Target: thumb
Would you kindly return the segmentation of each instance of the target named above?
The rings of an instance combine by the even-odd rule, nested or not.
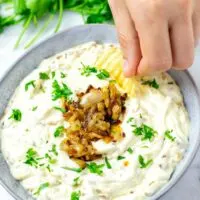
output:
[[[128,77],[130,77],[137,74],[137,68],[140,62],[141,58],[141,53],[138,35],[136,30],[135,29],[134,23],[132,19],[126,6],[125,1],[117,0],[110,0],[109,3],[113,14],[117,29],[120,45],[123,53],[124,61],[124,75]]]

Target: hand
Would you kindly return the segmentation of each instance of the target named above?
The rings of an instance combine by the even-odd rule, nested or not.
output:
[[[124,73],[126,76],[139,75],[145,75],[168,70],[168,69],[173,68],[179,70],[185,69],[192,65],[194,58],[194,48],[200,36],[200,0],[108,0],[113,14],[117,29],[120,43],[122,49],[125,62],[124,63]]]

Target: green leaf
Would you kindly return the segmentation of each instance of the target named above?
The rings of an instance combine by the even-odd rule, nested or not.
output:
[[[25,0],[13,0],[15,14],[23,14],[26,10],[27,12],[27,8],[26,5]]]
[[[117,160],[122,160],[126,158],[123,156],[119,156],[118,155]]]
[[[152,80],[142,81],[142,85],[150,85],[148,86],[152,87],[156,89],[159,89],[159,85],[156,80],[155,78]]]
[[[50,6],[51,2],[50,0],[26,0],[26,6],[30,11],[32,13],[38,16],[39,17],[43,16],[48,10]]]
[[[38,107],[39,106],[36,106],[32,108],[32,111],[36,111]]]
[[[55,80],[52,85],[53,89],[52,94],[52,100],[54,101],[58,99],[63,98],[66,100],[69,100],[69,97],[73,94],[69,87],[66,84],[62,83],[62,87],[60,86],[56,80]]]
[[[143,136],[142,139],[143,140],[152,140],[155,135],[156,133],[157,135],[157,131],[156,131],[152,128],[144,124],[140,125],[142,126],[136,127],[135,128],[133,131],[133,133],[137,136]]]
[[[119,156],[118,155],[117,160],[122,160],[126,158],[123,156]]]
[[[40,79],[45,80],[46,80],[50,79],[48,74],[43,72],[39,73],[39,75]]]
[[[25,84],[25,91],[29,91],[28,90],[31,85],[34,89],[35,87],[35,81],[33,80]]]
[[[10,117],[8,118],[10,119],[14,119],[16,121],[21,121],[22,117],[22,114],[20,110],[18,109],[12,109],[12,113]]]
[[[177,139],[170,134],[174,131],[172,130],[166,130],[164,134],[165,138],[166,138],[172,141],[176,141],[174,140]]]
[[[27,152],[26,153],[26,159],[24,163],[29,165],[32,166],[33,166],[37,168],[38,164],[37,153],[33,148],[29,148]]]
[[[57,127],[54,133],[54,137],[59,137],[63,134],[64,130],[64,126],[61,126]]]
[[[72,192],[71,195],[71,199],[69,200],[80,200],[80,198],[81,192],[79,191],[77,192]]]
[[[52,149],[48,151],[51,152],[56,156],[58,156],[58,153],[56,149],[56,145],[54,144],[52,145]]]
[[[89,76],[93,73],[97,73],[97,69],[95,67],[87,66],[86,66],[83,64],[82,63],[83,67],[81,70],[81,75],[88,77]]]
[[[107,157],[105,157],[105,162],[108,169],[111,169],[112,167]]]
[[[38,189],[34,194],[35,195],[40,195],[41,191],[48,187],[49,187],[50,184],[47,182],[42,184],[41,184]]]
[[[61,78],[65,78],[66,77],[66,73],[65,75],[62,71],[61,74]]]
[[[82,169],[80,168],[76,168],[66,167],[62,167],[63,169],[73,171],[78,173],[82,172]]]
[[[94,173],[100,175],[102,175],[103,171],[102,168],[106,165],[102,164],[99,165],[94,162],[90,162],[92,163],[86,164],[86,166],[90,172],[90,173]]]
[[[152,159],[145,162],[144,158],[142,158],[144,157],[140,155],[139,154],[138,159],[140,166],[140,168],[146,168],[150,166],[153,162],[153,160]]]
[[[128,151],[131,155],[133,152],[133,151],[130,146],[127,150],[127,153]]]
[[[80,185],[81,184],[80,177],[77,177],[73,179],[73,186],[75,187]]]
[[[56,107],[53,108],[63,113],[67,112],[66,111],[66,109],[64,108],[54,106]]]
[[[51,74],[52,76],[52,80],[54,78],[56,73],[55,72],[54,70]]]
[[[100,72],[96,75],[99,79],[103,80],[109,78],[110,76],[108,72],[109,71],[107,71],[104,69],[100,70]]]

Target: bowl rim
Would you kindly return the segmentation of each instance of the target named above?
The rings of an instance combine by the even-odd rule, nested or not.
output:
[[[67,32],[71,31],[73,29],[96,27],[110,27],[115,29],[115,25],[105,24],[89,24],[85,25],[79,25],[68,28],[63,30],[58,33],[52,35],[41,41],[37,44],[32,47],[17,58],[15,62],[6,70],[4,74],[0,79],[0,85],[5,78],[6,80],[7,75],[14,69],[19,62],[23,61],[24,57],[28,56],[32,51],[42,46],[42,45],[55,37]],[[194,147],[193,150],[187,160],[181,171],[170,184],[166,183],[167,185],[164,186],[159,190],[151,197],[149,197],[155,199],[159,199],[162,197],[174,187],[180,180],[185,174],[188,170],[197,153],[200,146],[200,129],[196,131],[198,131],[198,136]],[[200,104],[200,93],[196,84],[193,78],[188,70],[183,71],[187,76],[191,82],[194,88],[197,97],[198,103],[199,106]],[[2,181],[1,176],[0,178],[0,184],[14,199],[19,200],[23,200],[22,198],[18,196],[15,192],[11,190],[7,184]],[[200,114],[200,109],[199,112]]]

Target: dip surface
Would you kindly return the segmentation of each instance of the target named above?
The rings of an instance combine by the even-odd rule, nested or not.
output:
[[[68,111],[63,106],[63,96],[67,102],[77,101],[77,94],[85,93],[89,87],[98,88],[106,87],[112,82],[123,94],[123,89],[118,84],[118,80],[113,80],[112,74],[103,73],[95,64],[100,55],[114,46],[109,44],[99,44],[92,42],[68,50],[43,61],[40,66],[36,69],[21,82],[10,102],[1,121],[0,131],[2,151],[5,158],[15,179],[19,180],[25,189],[36,199],[43,200],[129,200],[145,199],[151,196],[168,182],[177,165],[183,158],[188,145],[189,120],[188,115],[183,103],[183,98],[177,85],[166,72],[155,76],[138,78],[136,87],[142,88],[143,92],[139,95],[136,91],[135,96],[128,96],[125,102],[125,112],[120,123],[123,133],[123,138],[118,141],[107,141],[100,139],[92,142],[93,147],[102,157],[86,162],[86,167],[81,168],[61,147],[62,141],[68,136],[64,132],[71,126],[64,116]]]

